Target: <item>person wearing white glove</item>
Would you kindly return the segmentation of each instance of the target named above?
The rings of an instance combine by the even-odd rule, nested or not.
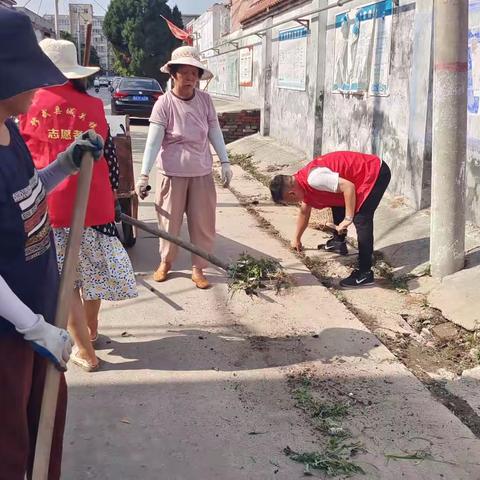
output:
[[[36,170],[30,153],[12,118],[26,113],[30,110],[36,90],[64,84],[67,80],[41,50],[29,18],[14,10],[0,8],[0,61],[0,188],[0,466],[0,478],[14,480],[26,479],[36,442],[30,441],[37,433],[45,380],[46,369],[50,362],[61,370],[65,370],[71,350],[71,341],[66,331],[52,325],[55,319],[59,281],[58,267],[47,208],[47,193],[68,176],[78,170],[82,157],[77,150],[90,150],[95,157],[100,145],[97,137],[81,138],[72,149],[61,155],[46,168]],[[64,374],[60,373],[58,397],[48,476],[48,480],[60,480],[63,436],[66,415],[67,391]],[[46,118],[38,116],[31,126],[36,127]],[[45,116],[52,115],[54,111],[48,111]]]
[[[2,276],[0,276],[0,317],[2,317],[12,324],[17,332],[29,343],[33,350],[54,363],[59,370],[65,371],[72,349],[72,342],[70,337],[66,330],[54,326],[46,322],[43,316],[35,314],[17,297],[7,284]]]
[[[143,159],[141,173],[136,183],[136,192],[141,199],[145,199],[149,193],[149,175],[154,163],[157,162],[156,194],[155,202],[160,228],[175,236],[179,236],[185,212],[187,216],[190,241],[207,252],[212,252],[215,238],[216,191],[212,173],[213,161],[210,149],[210,143],[218,156],[221,166],[221,180],[223,187],[228,187],[233,175],[222,133],[211,97],[205,92],[195,88],[199,79],[209,79],[214,75],[201,63],[197,48],[185,46],[177,49],[172,53],[172,59],[160,69],[165,73],[169,73],[174,80],[174,88],[159,98],[153,109]],[[154,274],[154,280],[160,282],[165,281],[178,251],[175,245],[161,239],[160,244],[161,263]],[[192,255],[192,280],[198,288],[205,289],[210,286],[203,272],[209,263],[197,255]]]

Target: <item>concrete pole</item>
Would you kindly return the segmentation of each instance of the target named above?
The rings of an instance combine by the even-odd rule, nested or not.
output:
[[[57,40],[60,39],[59,24],[59,0],[55,0],[55,4],[54,21],[55,35]]]
[[[272,62],[272,31],[270,28],[273,22],[272,16],[264,21],[264,27],[269,29],[262,35],[262,55],[263,71],[264,71],[261,89],[261,93],[263,97],[261,110],[260,133],[263,136],[270,136],[271,97]]]
[[[461,270],[464,266],[466,184],[465,180],[466,164],[467,98],[467,46],[468,24],[468,0],[434,0],[434,54],[433,119],[432,172],[431,235],[430,258],[432,276],[439,279]]]

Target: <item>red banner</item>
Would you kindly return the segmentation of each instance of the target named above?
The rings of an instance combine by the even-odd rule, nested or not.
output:
[[[164,16],[160,15],[167,23],[168,26],[173,35],[177,38],[183,41],[189,45],[193,45],[193,40],[190,34],[187,32],[178,27],[173,23],[166,18]]]

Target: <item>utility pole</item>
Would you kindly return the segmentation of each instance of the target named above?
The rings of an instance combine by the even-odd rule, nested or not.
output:
[[[59,24],[59,0],[55,0],[54,22],[55,34],[57,40],[60,39]]]
[[[464,268],[466,181],[467,82],[468,0],[434,0],[434,54],[432,176],[431,229],[430,259],[432,276],[440,279]]]
[[[81,11],[77,10],[77,34],[78,54],[78,63],[82,65],[82,51],[81,53],[82,47],[80,29],[80,12]],[[79,8],[81,7],[77,7],[77,9]]]

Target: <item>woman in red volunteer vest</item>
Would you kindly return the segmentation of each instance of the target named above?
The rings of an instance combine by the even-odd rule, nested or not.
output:
[[[69,321],[69,330],[75,342],[71,360],[86,371],[97,370],[99,363],[93,345],[98,336],[98,314],[102,300],[117,301],[137,296],[136,284],[131,263],[117,236],[115,225],[114,195],[113,190],[118,187],[118,165],[101,100],[90,96],[86,92],[84,79],[98,71],[99,67],[83,67],[77,64],[77,52],[74,43],[63,40],[44,39],[39,46],[70,81],[63,86],[38,90],[28,113],[19,118],[21,132],[31,152],[36,168],[42,168],[53,162],[59,153],[67,148],[81,132],[87,129],[93,129],[105,139],[104,157],[94,165],[78,269],[75,294]],[[78,177],[70,177],[59,185],[48,198],[48,208],[54,232],[58,264],[62,267],[71,223]]]
[[[324,247],[328,251],[334,251],[344,256],[348,253],[345,239],[348,227],[353,223],[357,229],[358,249],[358,268],[353,271],[350,276],[340,281],[340,287],[349,288],[373,285],[374,277],[371,269],[374,237],[373,232],[373,219],[376,210],[390,181],[391,173],[388,165],[377,156],[357,152],[341,151],[326,154],[317,158],[293,175],[276,175],[271,182],[270,187],[273,200],[277,203],[301,203],[295,236],[291,246],[298,251],[302,250],[301,238],[308,225],[312,207],[319,209],[331,207],[337,232],[327,242]]]

